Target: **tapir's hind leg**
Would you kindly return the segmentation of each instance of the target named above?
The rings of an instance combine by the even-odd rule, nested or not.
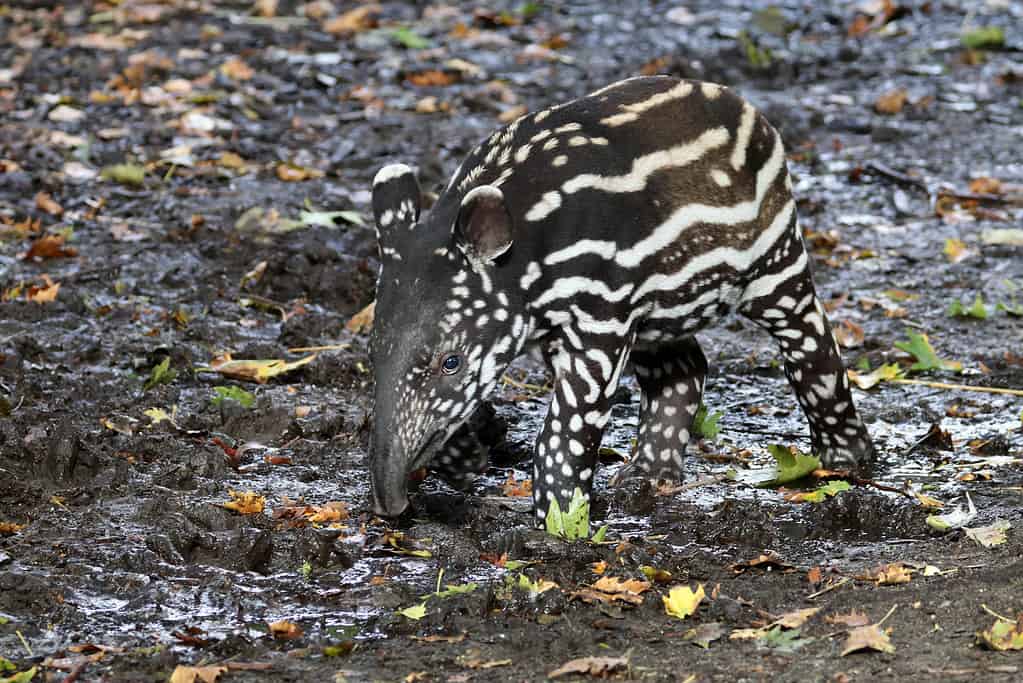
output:
[[[634,348],[631,358],[642,393],[640,423],[636,450],[632,460],[618,472],[611,483],[616,484],[631,478],[647,478],[655,482],[660,480],[677,481],[681,478],[681,469],[685,450],[690,439],[690,430],[701,401],[707,367],[707,361],[695,338],[689,337],[677,342],[661,345],[651,349]]]
[[[742,295],[739,311],[754,322],[770,332],[780,346],[786,375],[808,420],[814,452],[826,467],[857,467],[869,465],[875,455],[869,435],[854,406],[849,383],[841,358],[822,305],[816,294],[806,252],[794,218],[784,238],[788,243],[775,245],[773,262],[764,264]]]

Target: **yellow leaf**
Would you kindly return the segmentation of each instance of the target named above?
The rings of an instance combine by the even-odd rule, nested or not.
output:
[[[883,381],[895,379],[901,377],[902,372],[897,364],[892,363],[880,366],[871,372],[863,374],[851,369],[847,370],[848,378],[860,389],[867,390],[877,385]]]
[[[705,593],[703,585],[699,584],[695,592],[688,586],[677,586],[671,589],[668,596],[661,596],[664,603],[666,614],[682,619],[694,613],[700,603],[705,598]]]
[[[197,682],[206,683],[215,683],[218,679],[220,675],[228,670],[228,666],[210,666],[194,667],[179,665],[175,669],[170,678],[170,683],[193,683]]]
[[[297,625],[286,620],[282,620],[269,624],[270,633],[277,639],[284,640],[291,640],[299,638],[303,635],[302,629]]]
[[[229,490],[231,500],[221,504],[224,508],[238,512],[240,514],[246,515],[259,514],[263,512],[265,504],[265,498],[252,491],[240,492]]]
[[[957,263],[963,260],[972,254],[963,241],[956,238],[948,238],[945,242],[943,252],[951,263]]]
[[[375,301],[372,302],[357,313],[345,324],[345,328],[349,331],[355,334],[368,333],[372,328],[374,320],[375,310]]]
[[[1014,650],[1023,650],[1023,615],[1015,622],[999,619],[988,629],[977,634],[981,641],[990,648],[997,651]]]
[[[233,360],[229,352],[210,361],[210,369],[224,376],[238,379],[254,381],[261,384],[265,383],[270,379],[310,363],[316,357],[315,353],[299,360],[292,362],[281,360]]]

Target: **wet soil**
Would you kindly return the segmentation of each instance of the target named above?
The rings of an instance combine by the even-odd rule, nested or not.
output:
[[[517,106],[542,107],[637,73],[670,73],[733,85],[767,113],[786,137],[803,222],[815,251],[817,283],[835,321],[863,327],[863,343],[845,352],[847,364],[897,362],[907,329],[926,331],[941,357],[962,361],[965,371],[918,374],[924,380],[1023,389],[1023,322],[994,306],[1023,299],[1023,246],[985,244],[985,231],[1019,227],[1023,212],[1014,204],[938,199],[941,183],[962,193],[977,176],[1022,183],[1021,3],[914,3],[862,35],[848,35],[856,13],[845,3],[777,3],[765,14],[745,3],[542,2],[534,15],[514,3],[419,6],[385,2],[374,14],[381,27],[339,36],[323,30],[333,4],[280,2],[272,21],[251,14],[251,2],[0,4],[0,220],[0,521],[20,525],[0,537],[0,654],[44,680],[166,680],[177,665],[234,663],[222,680],[539,680],[571,658],[625,655],[630,667],[616,676],[648,680],[798,680],[953,679],[1018,680],[1023,660],[977,646],[975,632],[1023,610],[1023,439],[1020,397],[887,383],[856,397],[882,455],[873,480],[895,490],[910,486],[954,507],[968,492],[979,513],[970,526],[1012,523],[1006,543],[984,549],[959,530],[937,533],[913,497],[863,484],[819,504],[786,503],[783,492],[752,488],[718,474],[768,465],[768,443],[807,445],[805,426],[768,338],[739,318],[701,337],[712,365],[705,401],[723,414],[721,436],[695,447],[684,468],[689,488],[664,496],[640,487],[608,488],[620,460],[611,455],[596,481],[595,522],[608,525],[607,544],[566,543],[508,530],[531,524],[528,500],[501,495],[509,473],[523,480],[544,397],[509,383],[493,400],[505,429],[488,472],[463,494],[428,477],[414,497],[417,514],[391,528],[368,512],[364,463],[372,378],[364,336],[345,330],[344,321],[372,300],[376,265],[373,230],[341,218],[328,225],[294,226],[302,210],[350,211],[368,220],[369,180],[381,164],[398,160],[416,165],[425,190],[437,191],[465,153]],[[726,634],[814,605],[823,610],[801,628],[802,647],[792,651],[726,636],[703,650],[683,638],[691,627],[719,621]],[[635,607],[589,604],[569,595],[594,580],[593,563],[602,561],[609,575],[640,578],[643,564],[672,572]],[[324,346],[310,364],[262,385],[229,381],[202,368],[226,350],[235,358],[298,359],[289,349]],[[895,652],[841,655],[847,629],[823,618],[856,609],[888,627]],[[604,446],[628,454],[639,403],[635,382],[627,379]],[[674,584],[705,585],[709,598],[684,622],[665,615],[660,598]],[[293,503],[346,502],[348,519],[316,524],[274,515]],[[964,26],[1003,26],[1003,49],[970,53],[959,43]],[[59,258],[25,258],[34,235],[27,218],[77,251]],[[231,490],[256,492],[266,499],[265,512],[243,516],[222,507]],[[470,593],[429,600],[419,620],[400,615],[441,583],[478,585]],[[881,585],[863,576],[891,561],[918,568],[908,583]],[[146,165],[142,185],[118,184],[95,174],[118,162]],[[946,317],[952,298],[969,304],[979,293],[989,305],[987,320]],[[252,407],[215,399],[215,387],[238,385],[255,395]],[[893,115],[874,110],[879,95],[905,88],[908,102]],[[509,373],[517,381],[543,385],[543,368],[526,359]],[[538,595],[506,585],[521,574],[559,584]],[[45,275],[61,285],[54,302],[26,298]],[[145,390],[154,368],[167,358],[177,377]],[[274,636],[267,625],[284,619],[302,629],[296,638]],[[955,263],[942,252],[948,239],[963,240],[968,256]],[[404,46],[399,25],[428,40],[425,50]],[[530,565],[514,570],[492,563],[502,551]],[[950,434],[951,444],[922,439],[935,422]],[[306,179],[285,183],[276,169],[291,162]],[[64,208],[58,218],[36,196],[41,191]],[[174,417],[157,422],[145,412],[155,407]],[[775,561],[743,566],[767,551]]]

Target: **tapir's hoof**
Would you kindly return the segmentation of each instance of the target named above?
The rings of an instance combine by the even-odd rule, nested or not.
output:
[[[823,467],[827,469],[838,470],[848,470],[860,476],[870,476],[877,459],[877,451],[869,440],[858,438],[848,446],[842,447],[828,447],[815,450],[814,454],[819,458]]]
[[[609,486],[617,488],[630,481],[646,480],[655,488],[662,482],[671,484],[678,483],[681,479],[677,469],[665,467],[652,471],[641,467],[634,461],[623,465],[609,481]]]

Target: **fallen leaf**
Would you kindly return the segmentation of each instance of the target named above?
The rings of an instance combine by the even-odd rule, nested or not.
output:
[[[514,472],[509,472],[508,478],[504,483],[502,487],[502,494],[507,497],[532,497],[532,478],[525,478],[521,480],[516,479]]]
[[[927,524],[938,531],[946,531],[963,527],[970,523],[977,515],[977,511],[968,492],[965,495],[967,504],[967,508],[960,505],[953,511],[943,515],[931,515],[926,518]]]
[[[10,522],[0,522],[0,535],[8,536],[17,533],[26,527],[27,525]]]
[[[170,683],[215,683],[223,672],[227,671],[229,667],[222,665],[216,665],[196,667],[178,665],[170,676]]]
[[[703,585],[699,584],[695,592],[688,586],[676,586],[671,589],[668,596],[661,596],[667,614],[676,618],[683,619],[694,613],[700,603],[706,597]]]
[[[253,491],[239,492],[233,490],[229,490],[230,501],[221,504],[224,508],[235,511],[243,515],[248,515],[259,514],[263,512],[265,504],[265,498]]]
[[[423,602],[403,610],[399,610],[398,613],[399,614],[413,620],[421,620],[426,614],[426,603],[424,600]]]
[[[639,567],[648,580],[657,583],[669,583],[673,578],[672,572],[646,565],[643,565]]]
[[[317,354],[312,354],[296,361],[290,362],[282,360],[235,360],[227,353],[210,361],[209,369],[226,377],[252,381],[263,384],[270,379],[308,364],[315,358]]]
[[[958,263],[973,254],[962,240],[955,238],[949,238],[945,240],[943,251],[950,263]]]
[[[903,374],[901,368],[895,363],[881,365],[871,372],[862,374],[852,369],[847,369],[847,374],[851,382],[861,389],[866,390],[870,389],[884,381],[900,378]]]
[[[221,65],[220,72],[229,78],[236,81],[246,81],[251,79],[255,72],[240,58],[235,56],[229,59]]]
[[[875,102],[874,108],[877,113],[892,115],[901,112],[908,100],[908,92],[904,89],[900,88],[888,91],[879,96]]]
[[[369,4],[360,6],[326,21],[323,25],[323,30],[334,35],[347,35],[368,30],[377,27],[382,9],[380,4]]]
[[[752,559],[732,564],[729,568],[736,573],[741,573],[749,569],[763,569],[769,571],[776,569],[784,571],[793,569],[792,565],[785,562],[773,551],[768,551]]]
[[[1014,650],[1023,650],[1023,614],[1015,622],[999,619],[988,629],[977,633],[979,640],[993,650],[999,651]]]
[[[345,329],[354,334],[362,334],[370,332],[373,325],[375,309],[375,300],[351,317],[345,325]]]
[[[143,186],[145,178],[145,170],[143,166],[136,164],[122,163],[104,167],[100,174],[101,178],[119,183],[124,185],[137,186]]]
[[[56,300],[61,284],[58,282],[54,282],[45,274],[42,276],[45,283],[45,286],[30,286],[26,291],[26,299],[35,303],[49,303]]]
[[[860,578],[875,581],[877,585],[891,585],[911,582],[913,569],[900,562],[895,562],[880,566]]]
[[[926,334],[907,329],[906,333],[909,338],[909,342],[895,342],[894,347],[913,356],[916,362],[910,366],[910,371],[946,370],[950,370],[958,372],[962,370],[962,362],[939,359]]]
[[[794,447],[775,444],[770,444],[767,449],[775,461],[775,473],[773,478],[764,485],[769,486],[781,484],[800,479],[821,466],[819,458],[813,455],[804,454]]]
[[[822,608],[816,607],[814,608],[805,608],[786,613],[774,621],[771,625],[789,629],[793,629],[801,627],[808,620],[819,612]]]
[[[280,640],[293,640],[299,638],[303,635],[302,629],[295,623],[285,620],[282,620],[268,624],[269,630],[274,638]]]
[[[651,585],[649,582],[633,579],[626,579],[604,576],[591,585],[572,593],[570,597],[577,597],[587,602],[598,602],[613,603],[618,601],[636,605],[643,603],[642,593],[649,589]]]
[[[817,503],[822,502],[825,498],[834,496],[841,492],[851,489],[849,482],[842,480],[835,480],[823,484],[813,491],[805,492],[796,492],[784,495],[785,500],[792,502],[810,502]]]
[[[315,178],[319,178],[324,176],[323,172],[317,169],[309,168],[291,163],[283,162],[277,165],[276,170],[276,175],[281,181],[288,182],[299,182]]]
[[[854,628],[849,631],[848,637],[840,656],[844,656],[861,650],[870,649],[886,653],[894,653],[896,648],[890,641],[889,634],[874,624]]]
[[[1012,527],[1011,523],[1005,520],[999,519],[990,525],[982,527],[972,528],[964,528],[966,535],[983,547],[988,548],[1006,543],[1007,537],[1007,533]]]
[[[834,336],[840,345],[845,348],[856,348],[863,345],[865,338],[865,333],[863,328],[849,320],[844,320],[833,327]]]
[[[35,204],[37,208],[53,216],[61,216],[64,212],[63,207],[58,203],[46,192],[40,191],[35,196]]]
[[[572,674],[580,674],[603,678],[616,671],[628,668],[629,660],[624,657],[586,657],[571,660],[548,674],[549,679]]]
[[[75,248],[65,246],[65,236],[61,234],[45,235],[34,240],[23,257],[24,260],[59,258],[72,257],[77,256],[78,252]]]

